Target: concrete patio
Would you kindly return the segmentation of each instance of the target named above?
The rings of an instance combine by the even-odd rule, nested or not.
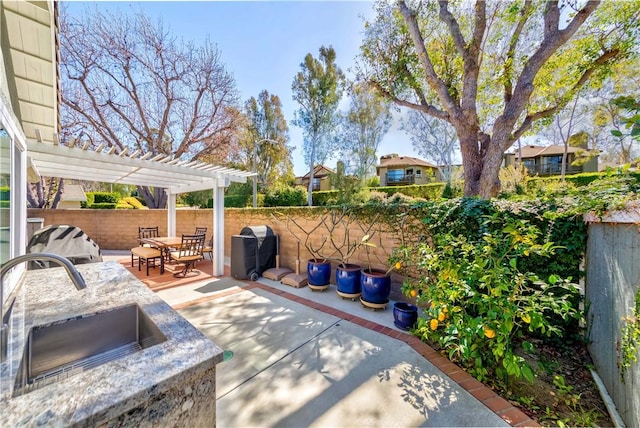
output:
[[[365,310],[360,303],[338,298],[334,286],[324,292],[313,292],[307,287],[296,289],[262,278],[257,282],[238,281],[231,278],[195,278],[191,282],[157,290],[158,294],[195,326],[226,351],[227,360],[217,368],[217,425],[221,427],[279,426],[538,426],[528,416],[425,344],[393,325],[392,304],[384,311]],[[105,260],[118,260],[123,264],[123,254],[106,254]]]

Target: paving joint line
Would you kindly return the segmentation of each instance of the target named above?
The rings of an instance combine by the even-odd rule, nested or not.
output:
[[[224,394],[216,398],[217,400],[221,400],[229,394],[248,382],[275,365],[304,346],[316,339],[325,332],[339,324],[343,320],[339,318],[339,319],[330,325],[296,347],[286,353],[281,357],[251,376],[232,388]]]

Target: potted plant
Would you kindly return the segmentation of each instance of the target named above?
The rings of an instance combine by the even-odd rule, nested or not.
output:
[[[292,224],[305,235],[303,245],[312,257],[307,261],[307,277],[308,281],[307,285],[313,290],[325,291],[329,286],[331,275],[331,260],[329,256],[325,255],[327,241],[328,241],[327,235],[320,232],[321,226],[325,225],[325,216],[309,230],[304,227],[294,218],[287,216],[286,221],[287,228],[289,231],[289,224]],[[321,241],[313,240],[314,234],[322,235]]]
[[[385,271],[384,270],[372,268],[370,258],[370,250],[376,245],[369,242],[365,243],[366,248],[368,267],[361,270],[361,295],[360,299],[363,305],[375,309],[385,309],[388,303],[391,290],[391,278],[390,274],[392,270],[401,268],[401,263],[397,262],[393,263],[390,268]]]
[[[327,234],[330,243],[334,250],[331,256],[332,260],[337,262],[335,279],[336,283],[336,292],[340,297],[355,299],[359,297],[361,293],[361,266],[356,264],[349,263],[349,260],[361,246],[367,242],[371,237],[373,227],[377,219],[377,215],[368,224],[364,224],[355,217],[352,210],[347,206],[338,209],[331,210],[327,216],[323,217],[322,222],[327,230]],[[363,237],[354,239],[352,232],[357,226],[360,230]]]

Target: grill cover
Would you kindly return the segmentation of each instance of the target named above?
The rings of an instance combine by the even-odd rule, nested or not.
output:
[[[98,262],[102,261],[100,249],[96,243],[78,227],[71,225],[50,225],[34,232],[27,246],[26,253],[37,253],[42,252],[55,254],[66,257],[74,264],[84,264]],[[40,269],[59,266],[57,264],[38,260],[29,262],[28,269]]]
[[[256,269],[260,275],[267,269],[275,267],[276,251],[276,237],[272,229],[266,225],[259,225],[257,226],[246,226],[241,230],[240,235],[256,237],[258,249],[257,253],[258,259]]]

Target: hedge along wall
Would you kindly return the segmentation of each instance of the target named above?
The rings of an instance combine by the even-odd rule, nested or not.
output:
[[[28,209],[28,217],[37,217],[44,218],[44,225],[59,224],[70,224],[79,227],[93,239],[101,249],[112,250],[128,250],[137,245],[138,226],[158,226],[160,235],[167,235],[167,210],[106,210],[78,209],[72,210]],[[281,265],[294,269],[297,256],[296,239],[288,232],[284,221],[276,221],[271,214],[281,212],[293,216],[302,227],[309,230],[318,223],[321,215],[327,211],[321,208],[299,207],[301,208],[255,209],[245,209],[231,208],[225,209],[225,256],[229,257],[231,250],[231,236],[240,232],[244,226],[269,225],[280,238]],[[213,210],[203,209],[182,209],[176,211],[176,227],[178,236],[184,233],[193,233],[196,226],[208,227],[207,240],[212,237]],[[387,270],[386,259],[398,242],[390,233],[375,233],[370,241],[377,246],[371,248],[371,266]],[[300,251],[301,271],[306,272],[306,262],[311,256],[304,246],[304,235],[293,227],[289,227],[301,240]],[[364,266],[368,263],[365,248],[360,248],[349,261]],[[350,232],[353,239],[361,239],[363,232],[356,224],[352,224]],[[313,246],[319,246],[327,232],[312,235]],[[342,239],[345,230],[339,227],[335,231],[335,239]]]

